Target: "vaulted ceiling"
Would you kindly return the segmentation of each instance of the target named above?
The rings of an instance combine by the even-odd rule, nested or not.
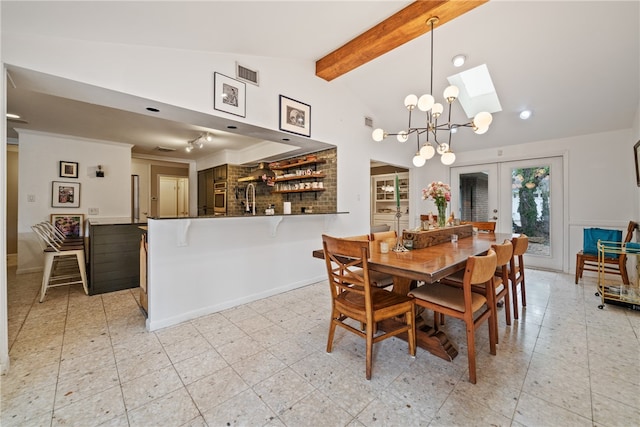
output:
[[[369,108],[375,126],[396,131],[405,126],[407,118],[402,99],[409,93],[422,94],[429,90],[429,34],[419,28],[421,19],[397,18],[379,26],[387,18],[400,15],[405,7],[424,8],[409,1],[214,1],[184,2],[2,1],[2,33],[31,33],[52,37],[270,57],[306,61],[317,66],[318,75],[344,87]],[[451,58],[460,52],[468,57],[464,68],[487,64],[504,111],[496,114],[490,131],[483,136],[459,132],[453,145],[456,152],[631,128],[640,100],[640,3],[635,1],[493,1],[419,2],[440,7],[464,6],[462,14],[454,19],[442,18],[434,34],[434,93],[440,98],[448,76],[460,71],[452,66]],[[24,94],[19,99],[9,90],[8,110],[18,106],[28,123],[19,126],[46,131],[56,121],[60,127],[61,107],[71,102],[57,103],[59,108],[53,109],[35,93]],[[157,140],[149,128],[131,132],[136,120],[122,121],[129,129],[109,129],[111,133],[123,132],[117,140],[126,141],[135,133],[134,143],[141,149],[152,139],[155,147]],[[64,120],[69,134],[90,132],[94,138],[104,139],[104,127],[78,130],[91,119]],[[180,119],[163,127],[167,133],[175,132],[174,139],[184,141],[185,128],[194,128],[185,115],[177,115]],[[412,38],[411,31],[403,34],[400,23],[426,33],[395,47],[397,40]],[[524,107],[534,110],[530,121],[521,121],[517,115]],[[358,48],[348,54],[339,50],[352,39]],[[453,114],[464,115],[461,108]]]

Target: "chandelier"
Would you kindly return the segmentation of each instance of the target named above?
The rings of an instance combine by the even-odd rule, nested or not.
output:
[[[471,127],[476,134],[483,134],[487,131],[492,120],[492,115],[488,112],[481,112],[475,115],[472,121],[462,124],[451,123],[451,112],[452,104],[458,97],[459,91],[458,87],[451,85],[446,88],[443,95],[448,105],[448,115],[445,122],[438,122],[443,119],[444,106],[440,103],[436,103],[433,94],[433,27],[439,22],[439,17],[431,17],[426,21],[430,26],[431,41],[430,64],[431,69],[430,84],[430,93],[422,95],[419,99],[414,93],[405,97],[404,104],[409,111],[409,124],[408,129],[402,130],[397,133],[388,133],[379,128],[374,130],[372,134],[373,140],[378,142],[389,136],[396,136],[398,141],[402,143],[407,141],[412,134],[416,135],[418,150],[413,159],[414,166],[418,167],[422,166],[437,153],[441,155],[441,162],[445,165],[452,165],[455,160],[455,155],[451,149],[451,142],[452,134],[456,133],[460,127]],[[416,107],[426,113],[426,127],[412,126],[412,112]],[[426,134],[426,142],[420,148],[420,138],[421,134]],[[439,136],[446,132],[446,142],[439,140]],[[431,140],[435,143],[435,147],[431,144]]]
[[[187,142],[187,145],[185,149],[188,152],[190,152],[197,147],[201,149],[204,147],[204,142],[205,140],[209,142],[212,141],[212,137],[210,133],[208,131],[206,134],[202,134],[193,140]]]

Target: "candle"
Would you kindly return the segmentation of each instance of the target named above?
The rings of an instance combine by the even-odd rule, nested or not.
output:
[[[398,209],[400,206],[400,202],[399,185],[399,181],[397,173],[396,172],[395,179],[395,185],[396,201],[396,205]]]

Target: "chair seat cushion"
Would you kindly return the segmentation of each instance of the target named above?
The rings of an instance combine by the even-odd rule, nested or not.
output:
[[[372,289],[372,294],[373,310],[376,311],[388,307],[403,303],[413,301],[410,297],[405,296],[384,290],[380,289]],[[365,299],[363,294],[354,292],[345,291],[337,298],[337,302],[345,304],[354,308],[362,308],[365,304]]]
[[[433,284],[427,284],[419,287],[411,291],[409,295],[417,299],[427,301],[439,305],[447,307],[460,312],[465,312],[464,301],[464,296],[463,289],[446,285],[444,284],[437,283]],[[486,302],[486,298],[482,295],[472,292],[472,301],[471,303],[472,311],[475,312],[481,308]]]
[[[369,278],[372,286],[383,288],[388,286],[393,285],[393,276],[384,273],[376,272],[378,271],[369,270]],[[359,275],[359,276],[363,276],[363,270],[358,270],[353,272]]]

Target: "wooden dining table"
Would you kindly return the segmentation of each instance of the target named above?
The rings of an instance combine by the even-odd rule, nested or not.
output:
[[[514,236],[509,233],[479,233],[474,236],[459,239],[456,243],[448,242],[424,248],[405,251],[393,251],[396,241],[388,241],[390,249],[388,253],[380,253],[380,241],[371,241],[370,248],[369,269],[392,275],[393,279],[393,287],[391,291],[407,296],[413,285],[419,282],[424,282],[425,287],[457,271],[464,269],[468,257],[485,254],[493,243],[509,240]],[[424,322],[421,316],[418,320],[416,333],[417,345],[446,360],[452,361],[458,354],[457,350],[449,340],[444,332],[439,331]],[[388,320],[377,325],[382,330],[386,330],[385,326],[398,321],[394,320]],[[323,249],[313,251],[313,257],[324,259]],[[407,339],[406,335],[399,338]]]

